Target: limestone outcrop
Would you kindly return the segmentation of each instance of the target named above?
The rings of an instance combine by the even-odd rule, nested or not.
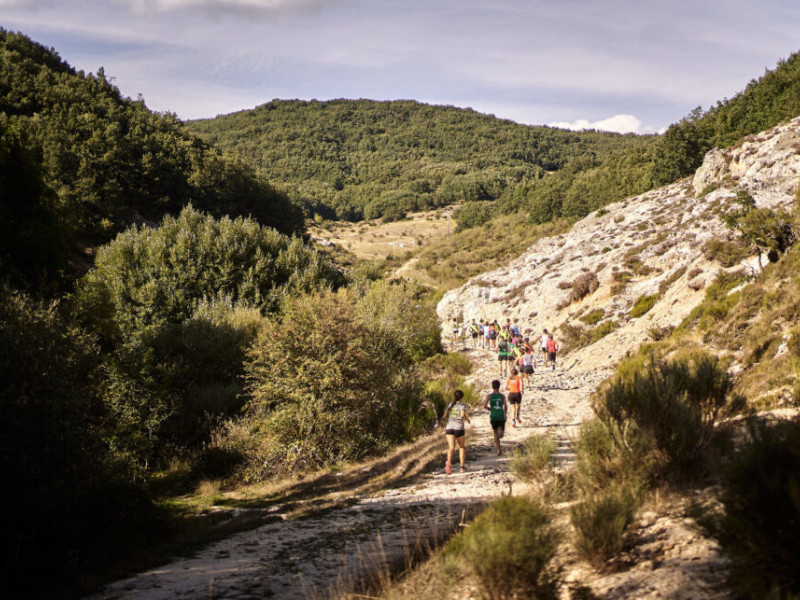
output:
[[[560,334],[568,323],[595,329],[597,341],[573,353],[569,360],[579,361],[586,367],[612,364],[647,339],[653,331],[678,325],[703,298],[704,291],[723,267],[703,253],[704,244],[713,238],[728,239],[734,235],[719,218],[739,189],[748,191],[760,207],[788,207],[793,201],[800,175],[800,117],[763,133],[745,139],[731,148],[710,151],[694,177],[609,205],[578,222],[568,233],[541,240],[502,268],[475,277],[462,286],[446,293],[437,308],[446,336],[453,318],[465,323],[475,319],[516,320],[526,335],[537,336],[545,327]],[[599,287],[579,300],[572,286],[579,277],[590,278],[589,272],[597,276]],[[729,269],[755,269],[755,259]],[[635,316],[650,301],[653,307],[640,316]],[[587,319],[589,311],[595,311],[594,319]],[[638,300],[641,309],[633,311]],[[601,331],[611,332],[600,338]]]

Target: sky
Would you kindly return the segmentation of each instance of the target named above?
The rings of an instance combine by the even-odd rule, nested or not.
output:
[[[533,0],[0,0],[0,27],[20,32],[55,50],[76,69],[95,73],[100,66],[127,97],[142,96],[149,108],[187,119],[212,117],[254,107],[276,98],[325,100],[337,98],[402,99],[463,107],[526,124],[640,133],[659,132],[700,105],[704,109],[743,90],[747,83],[800,49],[800,2],[794,0]]]

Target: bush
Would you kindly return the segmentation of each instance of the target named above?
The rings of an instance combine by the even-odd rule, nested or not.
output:
[[[70,323],[58,306],[39,303],[0,286],[0,423],[0,469],[3,475],[0,490],[0,509],[3,515],[0,530],[0,570],[6,593],[16,597],[35,597],[40,590],[53,585],[48,597],[64,594],[88,572],[106,566],[128,552],[163,536],[166,522],[139,487],[130,483],[134,473],[109,450],[107,427],[111,418],[102,400],[101,350],[95,337]]]
[[[599,492],[585,498],[571,509],[571,520],[576,532],[576,550],[597,568],[601,568],[611,559],[617,556],[624,548],[626,534],[634,522],[636,512],[641,504],[641,490],[629,484],[612,483]]]
[[[613,332],[617,322],[613,320],[609,320],[602,323],[591,330],[591,338],[590,343],[595,343],[607,335]]]
[[[514,449],[513,456],[510,466],[511,471],[521,479],[528,481],[536,480],[540,478],[542,472],[548,464],[553,453],[556,447],[555,442],[551,436],[545,435],[533,435],[526,439],[523,445]]]
[[[544,599],[557,598],[558,573],[550,563],[555,555],[559,536],[551,524],[549,517],[541,505],[521,497],[503,497],[494,503],[467,528],[463,535],[462,545],[464,557],[479,580],[487,598],[502,599],[515,597]]]
[[[587,325],[592,326],[596,325],[605,315],[605,310],[601,308],[597,308],[592,310],[578,318]]]
[[[241,447],[234,447],[247,457],[247,478],[257,479],[299,469],[307,469],[358,458],[381,451],[418,433],[416,417],[422,407],[419,381],[413,372],[400,341],[391,329],[375,327],[375,321],[363,322],[352,292],[344,290],[338,293],[327,292],[299,297],[286,306],[281,316],[272,320],[250,349],[245,365],[247,388],[250,396],[245,415],[251,434],[249,439],[240,440]]]
[[[721,498],[725,511],[717,527],[720,541],[734,561],[731,578],[735,591],[745,597],[791,598],[800,596],[800,422],[790,422],[771,425],[750,424],[748,439],[736,454],[724,473]]]
[[[192,316],[195,303],[224,297],[236,305],[254,306],[266,311],[274,311],[287,293],[301,293],[342,283],[342,276],[322,255],[304,245],[300,239],[289,237],[259,225],[252,219],[216,219],[187,207],[175,218],[166,216],[159,228],[130,228],[98,252],[95,269],[89,272],[80,283],[77,295],[78,305],[94,328],[110,336],[131,338],[169,323],[180,323]]]
[[[651,478],[666,476],[679,480],[691,480],[705,474],[725,429],[716,427],[719,415],[730,415],[744,407],[744,398],[733,394],[731,378],[715,357],[699,352],[666,361],[651,348],[646,348],[636,356],[623,362],[612,379],[602,386],[593,399],[595,412],[609,430],[619,451],[623,453],[625,462],[632,466],[643,465]]]
[[[734,267],[750,255],[748,245],[739,239],[732,241],[713,238],[705,243],[702,248],[703,254],[707,260],[718,262],[722,266],[726,268]]]
[[[648,295],[640,296],[634,303],[630,315],[633,318],[637,318],[642,316],[651,310],[659,296],[655,295]]]
[[[579,275],[572,283],[569,298],[569,302],[577,302],[595,291],[599,286],[599,282],[597,276],[594,272],[590,272]]]

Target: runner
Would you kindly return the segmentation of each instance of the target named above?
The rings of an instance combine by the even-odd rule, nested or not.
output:
[[[548,361],[552,364],[552,369],[555,370],[556,366],[556,357],[559,347],[557,343],[554,339],[553,333],[551,333],[547,342]]]
[[[490,338],[491,332],[491,326],[488,320],[486,320],[483,326],[483,334],[484,348],[490,350],[491,350],[491,342]]]
[[[526,344],[522,355],[519,360],[522,375],[524,380],[525,386],[528,390],[533,390],[532,381],[532,376],[534,373],[534,365],[533,367],[534,357],[531,347]]]
[[[505,396],[499,392],[500,388],[500,380],[493,380],[491,384],[492,392],[486,396],[484,407],[486,409],[490,409],[490,422],[494,436],[494,442],[497,449],[497,456],[502,455],[500,441],[504,434],[504,430],[506,422],[508,407]]]
[[[508,367],[510,359],[509,350],[509,345],[506,339],[501,338],[497,343],[498,349],[498,359],[501,377],[508,375]]]
[[[516,319],[511,323],[510,328],[511,330],[513,335],[518,337],[520,336],[520,332]]]
[[[453,345],[457,345],[460,331],[459,330],[459,325],[457,319],[453,318],[452,329],[452,339]]]
[[[496,321],[489,325],[489,334],[490,350],[497,350],[497,341],[498,333]]]
[[[472,341],[472,347],[474,348],[477,346],[478,338],[480,332],[479,329],[479,325],[474,318],[470,326],[470,330]]]
[[[445,470],[448,475],[452,473],[452,460],[455,449],[457,443],[459,447],[459,456],[461,468],[461,473],[466,471],[465,429],[464,422],[471,423],[466,413],[467,407],[462,401],[464,395],[461,390],[455,390],[453,400],[445,411],[448,416],[445,430],[448,446],[446,465]]]
[[[522,398],[522,381],[516,368],[511,370],[511,374],[506,383],[506,388],[508,392],[508,402],[513,408],[512,427],[516,428],[516,423],[521,423],[520,413]]]
[[[542,334],[540,338],[540,345],[541,347],[543,367],[546,367],[547,363],[548,355],[547,347],[548,335],[548,330],[544,329]]]

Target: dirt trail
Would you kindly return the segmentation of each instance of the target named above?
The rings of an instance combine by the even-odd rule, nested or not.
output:
[[[585,373],[559,367],[556,371],[536,371],[534,391],[525,392],[521,427],[508,428],[503,443],[506,450],[503,456],[495,456],[487,410],[475,409],[468,432],[468,473],[443,474],[445,442],[443,435],[427,440],[428,446],[440,450],[418,455],[420,473],[402,486],[375,491],[366,486],[355,487],[344,506],[308,512],[302,519],[287,519],[287,507],[275,506],[268,511],[276,515],[276,521],[213,543],[196,554],[109,585],[91,598],[159,599],[220,598],[243,600],[268,597],[299,598],[326,596],[331,590],[368,585],[373,574],[404,570],[410,557],[449,535],[488,502],[504,493],[523,493],[526,486],[507,471],[512,448],[532,434],[549,431],[560,440],[561,455],[569,461],[568,439],[573,438],[581,421],[589,416],[588,395],[607,374],[604,370]],[[483,395],[489,391],[489,382],[497,376],[497,364],[488,350],[461,348],[477,364],[472,379]],[[408,462],[393,468],[408,469]]]

